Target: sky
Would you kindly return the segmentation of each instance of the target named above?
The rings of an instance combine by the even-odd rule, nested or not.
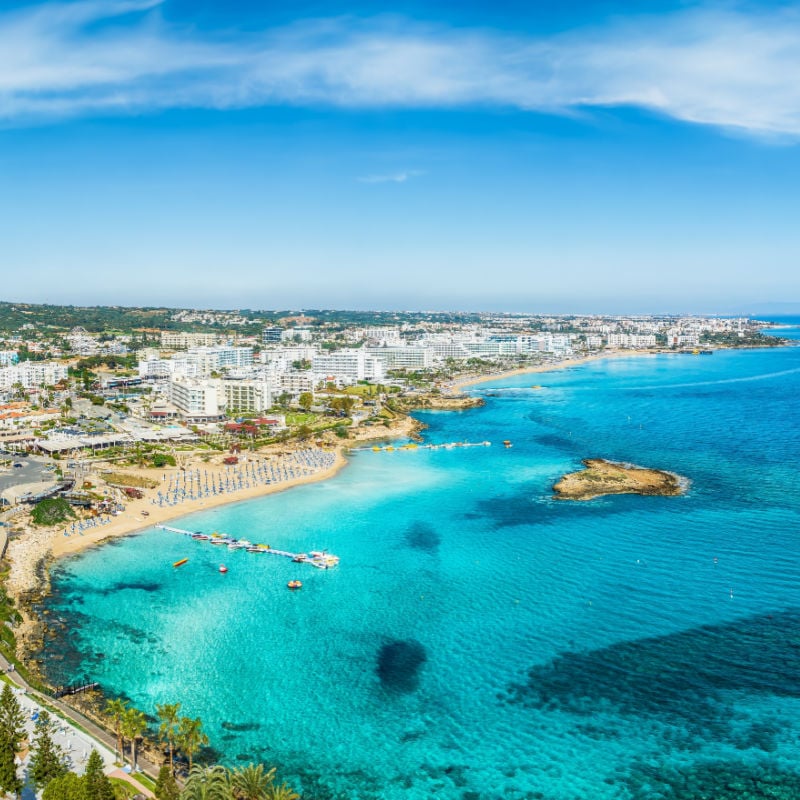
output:
[[[77,304],[162,305],[183,307],[498,310],[549,313],[740,313],[800,301],[800,4],[762,2],[623,2],[616,0],[414,0],[334,2],[319,0],[82,0],[42,2],[2,1],[0,14],[0,300]]]

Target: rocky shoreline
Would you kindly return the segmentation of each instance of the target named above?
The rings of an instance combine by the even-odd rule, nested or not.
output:
[[[654,496],[678,496],[684,494],[688,487],[688,480],[672,472],[642,467],[630,464],[610,461],[601,458],[583,460],[586,469],[564,475],[553,487],[556,499],[584,501],[607,495],[618,494],[634,494]]]

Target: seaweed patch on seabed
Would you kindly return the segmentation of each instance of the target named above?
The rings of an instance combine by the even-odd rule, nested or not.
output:
[[[800,698],[800,650],[796,638],[800,623],[800,612],[795,610],[754,616],[735,622],[696,628],[674,634],[625,642],[582,653],[566,653],[545,664],[530,668],[526,683],[511,684],[500,700],[546,711],[554,710],[589,716],[599,708],[610,706],[623,716],[646,717],[685,730],[687,745],[694,739],[724,741],[742,749],[753,748],[768,752],[775,749],[777,736],[791,736],[792,724],[773,720],[775,726],[760,721],[750,726],[748,715],[734,710],[730,699],[748,695]]]
[[[414,691],[418,688],[420,671],[427,659],[427,654],[423,645],[419,641],[413,640],[395,640],[382,646],[378,652],[376,672],[384,689],[400,693],[409,693]]]
[[[437,551],[441,543],[441,538],[437,531],[428,523],[420,521],[414,521],[407,530],[405,536],[405,541],[409,547],[426,552],[432,553]]]
[[[773,800],[796,800],[800,795],[800,776],[764,759],[754,764],[735,761],[709,761],[699,760],[688,766],[682,766],[680,770],[663,768],[663,759],[657,758],[635,761],[613,782],[626,788],[630,800],[697,800],[701,798],[712,798],[716,800],[756,800],[761,797]]]

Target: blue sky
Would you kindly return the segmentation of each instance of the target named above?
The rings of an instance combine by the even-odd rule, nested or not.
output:
[[[264,308],[306,307],[511,310],[553,312],[729,312],[800,300],[798,201],[800,175],[800,6],[774,3],[648,3],[578,2],[251,2],[244,0],[78,0],[74,2],[5,2],[0,8],[0,240],[4,300]]]

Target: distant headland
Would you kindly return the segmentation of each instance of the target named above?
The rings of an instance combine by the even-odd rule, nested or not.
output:
[[[590,500],[597,497],[613,494],[631,494],[669,496],[677,496],[685,493],[689,481],[670,472],[600,459],[587,459],[583,461],[585,469],[565,475],[553,486],[557,499],[574,500]]]

